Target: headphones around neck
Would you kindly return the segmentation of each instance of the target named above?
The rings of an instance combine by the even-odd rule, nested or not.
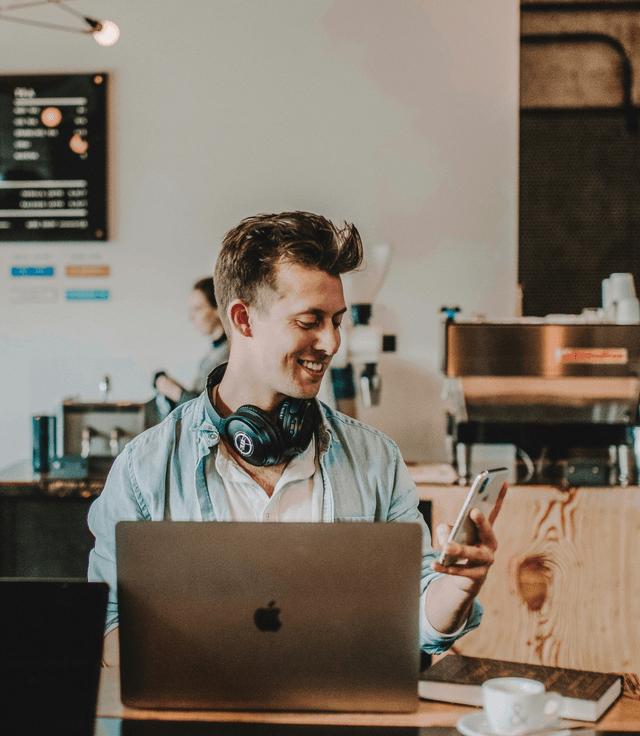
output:
[[[277,465],[292,456],[300,453],[307,449],[318,423],[317,409],[315,401],[306,399],[286,398],[280,406],[276,422],[267,412],[254,405],[243,405],[227,417],[216,419],[217,414],[214,410],[214,424],[227,443],[248,463],[256,467]],[[211,389],[220,383],[227,367],[226,363],[215,368],[207,377],[207,394],[212,397]]]

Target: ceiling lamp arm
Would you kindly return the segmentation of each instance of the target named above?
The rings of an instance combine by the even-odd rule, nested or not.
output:
[[[49,28],[84,34],[91,34],[101,29],[101,24],[97,23],[100,28],[95,28],[83,29],[38,21],[6,15],[0,10],[0,21],[6,21],[40,27]]]
[[[11,22],[40,27],[49,28],[88,35],[93,35],[97,39],[96,35],[105,30],[105,22],[89,17],[69,7],[60,0],[34,0],[30,2],[15,3],[8,5],[0,6],[0,20],[6,20]],[[14,11],[15,10],[36,7],[45,5],[53,5],[79,18],[86,24],[86,28],[71,27],[59,24],[55,24],[11,15],[6,15],[5,10]],[[107,22],[112,26],[111,22]]]
[[[0,11],[7,10],[12,10],[25,8],[32,7],[36,7],[46,5],[50,5],[52,2],[52,0],[36,0],[32,2],[25,2],[17,3],[0,7]]]
[[[64,10],[85,21],[89,25],[91,30],[83,31],[87,33],[92,33],[100,31],[103,27],[101,22],[86,16],[72,8],[69,7],[59,0],[48,0],[48,2],[54,4]]]

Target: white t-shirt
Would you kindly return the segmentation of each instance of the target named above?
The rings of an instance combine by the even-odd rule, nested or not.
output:
[[[207,460],[207,475],[216,471],[222,480],[231,511],[233,521],[269,521],[318,522],[322,520],[323,485],[321,472],[316,460],[316,444],[314,436],[306,450],[290,459],[275,487],[273,494],[270,498],[266,492],[233,458],[224,442],[220,441],[215,458],[215,471],[212,470],[211,457]]]

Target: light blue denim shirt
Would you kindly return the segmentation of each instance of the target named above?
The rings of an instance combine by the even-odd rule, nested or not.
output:
[[[218,451],[219,434],[206,412],[206,392],[197,398],[180,406],[161,423],[133,439],[115,460],[102,493],[89,510],[89,526],[96,539],[89,561],[88,580],[105,581],[111,586],[106,631],[118,624],[115,548],[115,524],[121,520],[161,520],[165,518],[165,504],[172,520],[231,521],[231,514],[222,480],[209,474],[209,487],[205,475],[205,462],[210,453]],[[379,431],[333,410],[318,401],[321,411],[321,421],[318,433],[318,453],[323,482],[322,520],[326,522],[355,521],[383,522],[391,521],[420,523],[423,531],[423,551],[421,600],[427,587],[438,575],[430,569],[430,562],[438,556],[431,544],[430,532],[418,508],[418,492],[395,443]],[[483,609],[476,600],[465,626],[453,635],[443,635],[431,627],[422,609],[420,616],[420,647],[428,652],[439,653],[449,648],[458,637],[479,625]]]

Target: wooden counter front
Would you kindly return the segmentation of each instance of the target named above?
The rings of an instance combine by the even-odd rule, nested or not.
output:
[[[640,487],[579,488],[566,491],[548,487],[511,487],[494,526],[499,545],[495,562],[480,596],[485,612],[481,626],[457,642],[454,651],[467,655],[606,672],[640,673]],[[420,483],[420,474],[415,467],[411,472],[417,480],[421,500],[432,501],[432,528],[442,522],[452,524],[469,489],[453,486],[437,486]]]

